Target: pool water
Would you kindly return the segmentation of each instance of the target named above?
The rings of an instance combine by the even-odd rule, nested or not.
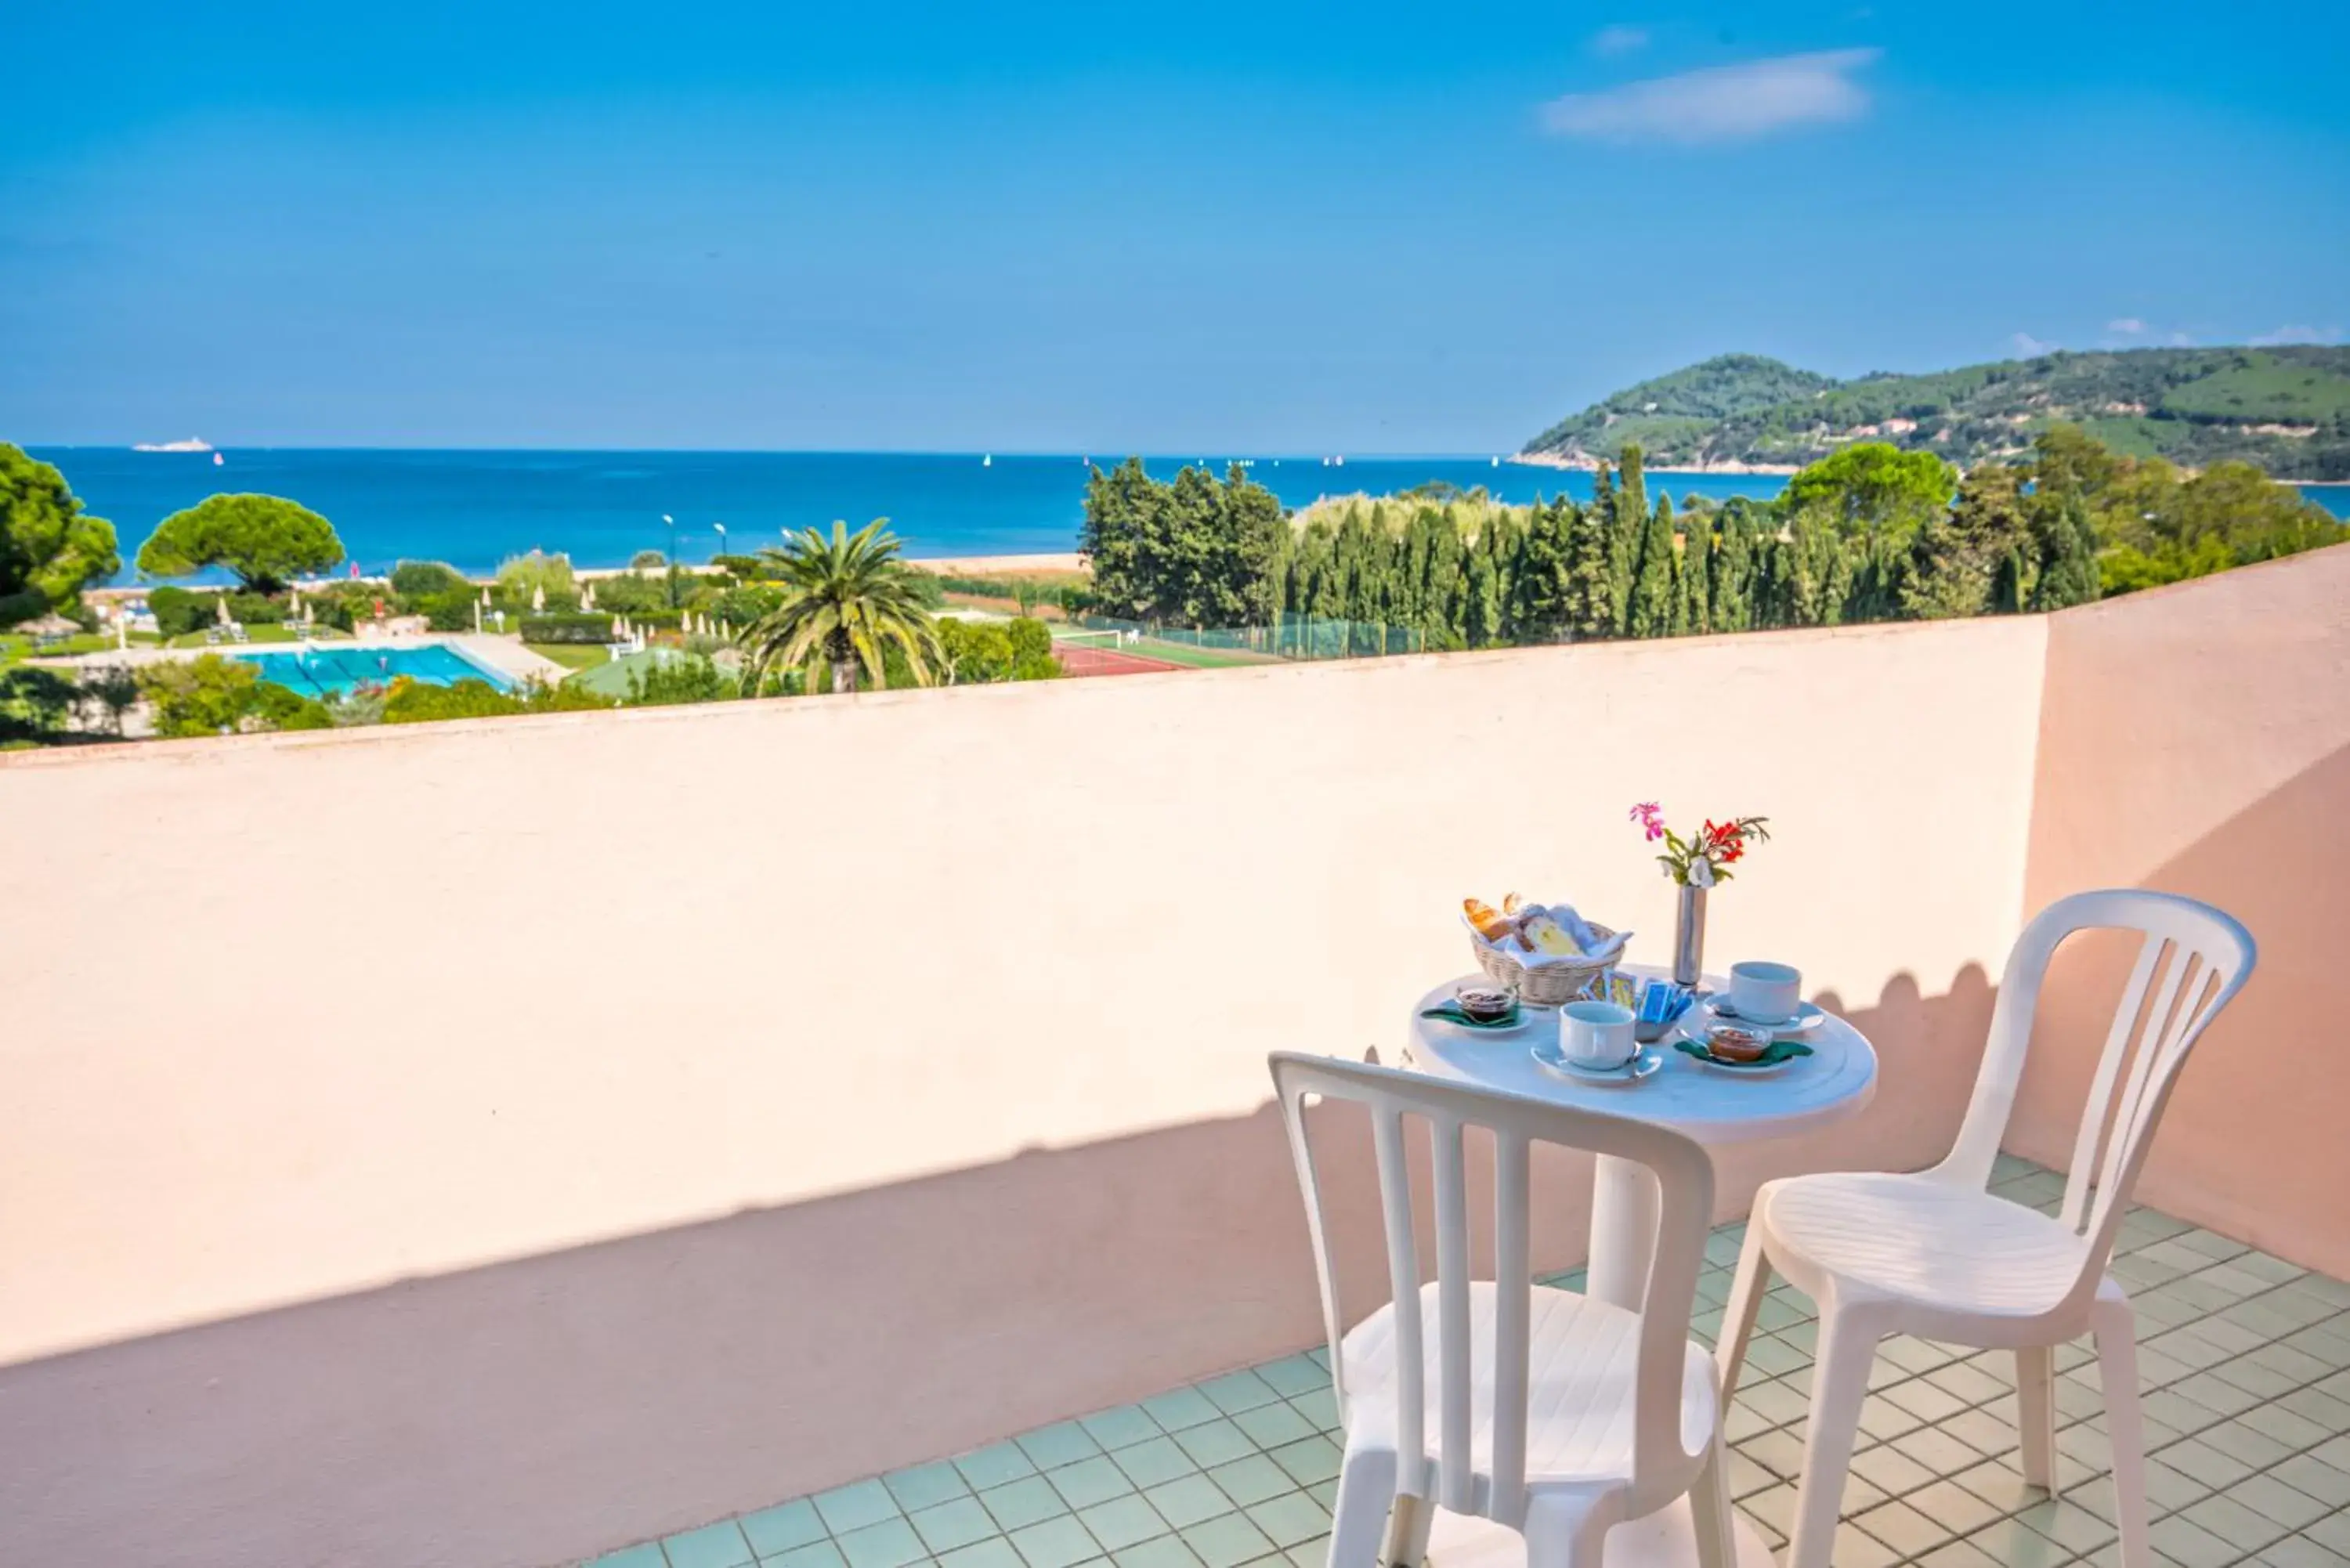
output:
[[[359,648],[315,645],[304,651],[242,654],[234,656],[255,668],[261,679],[283,685],[305,696],[323,699],[365,686],[387,686],[402,676],[421,683],[447,686],[467,680],[483,681],[500,691],[511,690],[511,680],[444,644],[411,648]]]

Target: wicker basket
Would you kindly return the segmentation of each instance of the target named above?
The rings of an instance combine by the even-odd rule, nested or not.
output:
[[[1491,945],[1471,927],[1470,935],[1479,967],[1495,984],[1516,994],[1523,1004],[1550,1007],[1575,1000],[1612,966],[1612,961],[1514,953]],[[1594,922],[1589,929],[1603,942],[1617,935],[1613,929]]]

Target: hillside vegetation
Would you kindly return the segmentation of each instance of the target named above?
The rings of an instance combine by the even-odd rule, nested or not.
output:
[[[1652,468],[1790,471],[1856,441],[1876,441],[1936,454],[1962,468],[2020,458],[2053,423],[2077,424],[2119,453],[2200,468],[2229,459],[2250,462],[2279,480],[2350,480],[2350,348],[2291,347],[2272,348],[2168,348],[2056,354],[1922,375],[1875,374],[1842,383],[1755,355],[1726,355],[1627,389],[1556,424],[1527,443],[1523,452],[1586,468],[1614,458],[1627,443],[1643,447]]]

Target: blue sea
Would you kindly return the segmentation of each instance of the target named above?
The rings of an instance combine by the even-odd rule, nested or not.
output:
[[[467,573],[489,573],[505,557],[536,548],[567,553],[578,566],[623,566],[637,551],[672,549],[689,562],[776,543],[785,531],[886,517],[915,557],[1067,552],[1076,545],[1088,461],[1108,466],[1124,453],[1026,455],[770,452],[232,449],[221,453],[155,453],[88,447],[33,449],[35,455],[57,466],[89,511],[114,523],[127,563],[161,518],[220,491],[257,492],[292,498],[329,518],[362,572],[380,573],[400,559],[442,560]],[[1340,464],[1315,456],[1192,452],[1147,458],[1152,474],[1170,479],[1183,464],[1205,462],[1220,473],[1236,459],[1292,508],[1331,494],[1390,493],[1434,481],[1483,488],[1513,504],[1562,493],[1587,498],[1593,476],[1476,456],[1348,457]],[[1779,476],[1656,474],[1650,486],[1683,494],[1771,496],[1784,483]],[[2315,486],[2306,492],[2339,516],[2350,509],[2350,490]]]

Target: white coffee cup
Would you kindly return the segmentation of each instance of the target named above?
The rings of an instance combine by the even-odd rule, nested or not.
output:
[[[1774,1024],[1790,1022],[1800,1008],[1801,974],[1795,968],[1783,963],[1750,960],[1731,965],[1730,1003],[1740,1017],[1755,1023]]]
[[[1629,1009],[1610,1002],[1577,1001],[1560,1008],[1561,1049],[1566,1060],[1575,1065],[1596,1070],[1610,1070],[1623,1066],[1636,1054],[1635,1016]]]

